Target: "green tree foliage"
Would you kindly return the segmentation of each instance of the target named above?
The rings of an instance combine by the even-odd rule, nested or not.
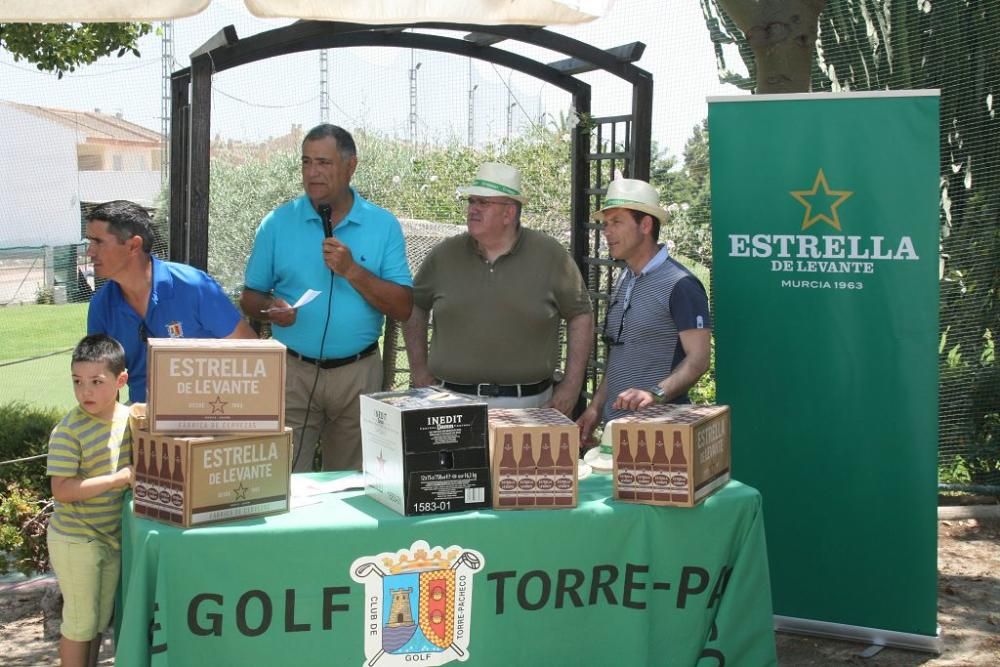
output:
[[[208,270],[231,296],[236,296],[243,286],[243,269],[252,248],[255,231],[264,215],[272,209],[302,193],[300,170],[301,157],[298,153],[273,152],[260,159],[245,150],[212,159],[209,228],[209,257]]]
[[[671,215],[669,222],[660,237],[673,243],[675,252],[710,268],[712,264],[710,183],[708,169],[708,146],[707,121],[703,121],[694,127],[685,145],[682,166],[677,170],[674,158],[656,158],[651,173],[651,181],[659,190],[663,201]]]
[[[568,134],[557,128],[541,128],[502,144],[474,150],[454,142],[444,146],[432,146],[415,153],[407,143],[363,132],[355,133],[360,163],[352,183],[359,193],[400,217],[454,224],[465,224],[465,210],[457,189],[471,182],[480,163],[491,160],[502,161],[521,169],[524,188],[529,201],[522,214],[525,226],[542,229],[568,243],[570,174]],[[299,152],[278,151],[256,158],[249,152],[237,152],[219,156],[212,163],[209,227],[209,272],[233,295],[243,286],[243,271],[257,225],[272,208],[302,194]]]
[[[65,72],[72,72],[79,66],[93,63],[99,59],[115,53],[119,57],[129,53],[139,56],[137,44],[140,37],[151,32],[151,25],[147,23],[37,24],[33,23],[0,23],[0,47],[11,53],[16,61],[25,60],[36,65],[39,70],[56,73],[60,79]]]
[[[819,19],[811,81],[813,91],[939,89],[941,94],[941,241],[942,247],[941,314],[941,438],[943,458],[959,450],[969,460],[1000,460],[1000,371],[992,347],[1000,326],[1000,122],[996,108],[1000,87],[1000,4],[992,0],[894,2],[890,0],[829,0]],[[742,0],[701,0],[718,57],[720,75],[728,76],[721,47],[735,42],[752,78],[756,71],[747,39],[719,6]],[[994,483],[1000,481],[995,465],[992,471],[972,481]]]

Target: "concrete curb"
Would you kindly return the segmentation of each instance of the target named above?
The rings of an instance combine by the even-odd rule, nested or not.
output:
[[[30,591],[52,587],[58,587],[54,573],[47,573],[30,579],[26,579],[14,582],[0,583],[0,595],[24,593]]]
[[[953,506],[938,506],[938,520],[944,520],[973,519],[996,519],[1000,520],[1000,504],[993,505],[975,505]]]

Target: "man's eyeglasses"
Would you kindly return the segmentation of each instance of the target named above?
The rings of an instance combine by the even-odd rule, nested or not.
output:
[[[492,205],[504,205],[502,206],[515,205],[511,202],[499,201],[480,197],[470,197],[466,199],[466,204],[468,208],[483,208]]]
[[[625,289],[625,293],[623,301],[621,317],[618,329],[617,335],[614,339],[608,333],[607,329],[608,321],[606,317],[605,321],[604,330],[601,339],[604,344],[609,347],[614,347],[623,345],[622,337],[625,318],[631,306],[631,298],[635,285],[642,274],[634,276]],[[618,302],[617,299],[608,306],[608,314]]]
[[[627,302],[623,306],[617,335],[614,339],[608,334],[607,327],[607,319],[605,322],[605,327],[601,339],[604,344],[609,347],[614,347],[623,345],[623,341],[621,339],[623,331],[625,318],[631,304]],[[618,303],[616,301],[609,306],[609,310]]]
[[[146,343],[151,336],[151,333],[147,327],[144,320],[140,320],[138,332],[139,337],[141,342]]]

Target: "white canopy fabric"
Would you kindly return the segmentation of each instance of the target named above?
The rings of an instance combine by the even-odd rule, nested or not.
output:
[[[243,0],[252,15],[263,18],[288,18],[380,24],[423,22],[449,22],[482,25],[534,25],[577,24],[594,20],[606,12],[614,0]],[[192,16],[204,10],[211,0],[45,0],[3,0],[0,4],[0,22],[64,23],[153,21]]]

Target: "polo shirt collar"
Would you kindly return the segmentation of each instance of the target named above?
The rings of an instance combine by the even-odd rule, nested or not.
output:
[[[518,226],[516,233],[516,237],[514,242],[510,249],[496,258],[499,259],[504,256],[513,255],[519,250],[523,242],[524,235],[524,228],[523,224]],[[467,232],[468,238],[468,242],[475,253],[480,257],[485,258],[479,243]]]
[[[335,229],[345,223],[358,224],[362,224],[363,216],[360,211],[365,204],[365,200],[361,197],[353,187],[349,187],[353,197],[352,206],[344,217],[334,228]],[[302,194],[302,203],[306,210],[307,215],[304,216],[306,220],[315,221],[320,224],[322,223],[318,213],[313,206],[307,195]]]
[[[646,275],[665,263],[669,256],[668,247],[664,244],[659,246],[659,250],[646,264],[636,277]]]
[[[172,294],[173,288],[173,279],[163,262],[155,257],[151,256],[151,289],[149,305],[153,306],[157,304],[161,297],[166,298]]]

